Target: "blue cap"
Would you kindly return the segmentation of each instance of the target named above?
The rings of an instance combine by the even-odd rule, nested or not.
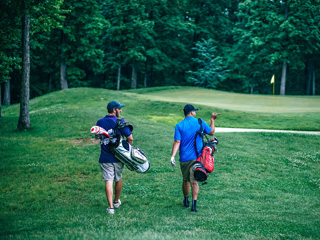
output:
[[[108,103],[107,107],[108,111],[111,111],[116,108],[121,108],[125,106],[126,105],[122,105],[117,101],[112,101]]]
[[[184,110],[184,114],[187,115],[192,111],[199,111],[199,109],[194,108],[194,106],[190,104],[189,104],[185,105],[185,106],[183,110]]]

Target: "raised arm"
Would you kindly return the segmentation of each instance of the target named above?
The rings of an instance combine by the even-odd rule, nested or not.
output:
[[[215,129],[215,125],[214,121],[218,116],[219,115],[221,114],[219,113],[212,113],[211,118],[210,126],[212,130],[211,131],[209,134],[210,135],[214,135]]]

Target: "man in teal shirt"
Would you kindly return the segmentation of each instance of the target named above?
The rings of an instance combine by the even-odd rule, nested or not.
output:
[[[192,205],[191,212],[197,212],[196,207],[197,198],[199,191],[199,187],[198,183],[194,178],[194,174],[192,170],[192,166],[198,157],[197,152],[198,152],[200,156],[203,145],[202,140],[199,134],[196,139],[197,132],[200,128],[199,120],[195,118],[197,110],[193,105],[187,104],[184,108],[185,119],[177,124],[175,127],[175,132],[171,158],[171,165],[175,168],[175,156],[179,149],[180,159],[179,157],[181,171],[183,176],[183,182],[182,186],[184,197],[183,204],[185,207],[189,207],[189,202],[190,184],[191,182],[192,198]],[[211,118],[210,127],[206,122],[201,119],[202,123],[203,131],[209,135],[213,135],[215,131],[215,126],[214,121],[220,113],[212,113]],[[195,145],[196,140],[197,151],[196,152]]]

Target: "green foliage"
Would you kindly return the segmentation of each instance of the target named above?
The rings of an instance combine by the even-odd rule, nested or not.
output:
[[[191,59],[192,57],[192,48],[195,42],[193,41],[194,35],[195,19],[191,16],[190,9],[193,9],[193,3],[186,1],[175,2],[169,1],[160,1],[155,3],[155,8],[150,14],[155,23],[154,27],[155,35],[154,39],[155,45],[153,52],[157,54],[152,58],[150,57],[150,65],[148,61],[148,71],[151,76],[153,81],[149,86],[178,85],[182,85],[187,84],[186,77],[186,72],[191,69],[192,65]]]
[[[222,57],[216,56],[216,49],[214,41],[211,39],[207,40],[197,43],[195,48],[194,48],[197,53],[197,58],[192,59],[197,63],[197,70],[188,72],[191,74],[190,80],[193,84],[201,87],[210,88],[216,88],[217,85],[222,83],[225,77],[227,71],[225,65],[223,65]]]
[[[22,61],[21,27],[22,29],[21,19],[24,14],[29,14],[31,19],[30,24],[30,34],[32,54],[31,55],[31,68],[41,62],[41,67],[49,63],[37,54],[34,55],[35,52],[43,50],[48,47],[45,43],[49,33],[52,29],[59,26],[62,19],[60,8],[62,2],[61,0],[49,1],[24,1],[8,0],[6,1],[1,1],[0,10],[1,14],[0,25],[1,23],[0,42],[1,47],[0,58],[1,65],[0,68],[0,82],[6,81],[10,78],[13,102],[17,102],[20,95]],[[30,89],[32,98],[34,96],[41,95],[47,92],[42,90],[48,88],[42,81],[35,81],[39,79],[39,72],[35,71],[37,74],[33,74],[31,69],[31,86]]]
[[[0,22],[0,26],[2,26],[0,29],[0,47],[1,45],[0,54],[0,83],[5,82],[10,79],[10,74],[15,70],[21,69],[21,55],[19,51],[20,47],[21,37],[20,38],[21,32],[21,28],[20,30],[21,25],[19,17],[17,14],[18,13],[17,9],[13,8],[14,2],[8,1],[4,1],[6,2],[1,1],[0,6],[0,16],[1,14]]]
[[[154,70],[158,73],[167,69],[174,69],[181,66],[177,62],[172,60],[177,56],[171,56],[170,48],[180,47],[180,49],[176,49],[175,53],[183,48],[183,44],[176,41],[172,41],[168,39],[169,43],[167,42],[163,43],[163,39],[170,36],[172,39],[172,32],[167,35],[168,31],[179,31],[182,27],[183,23],[180,22],[181,15],[177,10],[176,5],[171,9],[167,9],[167,2],[159,4],[157,0],[145,2],[144,1],[105,1],[103,4],[103,15],[110,21],[111,25],[107,31],[105,37],[105,68],[117,70],[119,65],[124,67],[122,72],[127,72],[131,74],[131,68],[134,66],[138,71],[147,75]],[[177,15],[172,16],[167,11],[174,11]],[[132,77],[128,74],[126,74],[127,79]],[[117,77],[113,75],[111,81]],[[169,26],[170,30],[165,29]],[[175,19],[167,19],[171,17]],[[166,34],[165,36],[160,34]],[[174,37],[175,40],[178,38]]]
[[[64,26],[62,30],[66,37],[66,42],[63,46],[66,52],[66,59],[69,70],[67,70],[67,77],[70,81],[71,86],[80,86],[75,82],[88,80],[91,73],[96,74],[100,73],[102,69],[103,50],[101,49],[102,43],[102,33],[106,30],[108,23],[100,13],[100,7],[97,1],[94,0],[78,1],[69,0],[64,2],[63,8],[69,11],[64,22]]]
[[[130,92],[118,92],[99,89],[81,88],[59,91],[30,100],[30,116],[33,123],[31,130],[20,132],[14,130],[19,113],[18,105],[5,106],[0,121],[0,148],[1,158],[0,235],[2,239],[182,239],[190,238],[213,239],[319,239],[319,171],[319,136],[292,134],[258,133],[216,133],[220,141],[218,146],[219,152],[215,154],[215,169],[208,179],[208,184],[201,186],[197,204],[198,212],[193,214],[182,206],[181,174],[179,168],[173,169],[169,162],[173,140],[174,129],[171,124],[155,122],[168,116],[183,117],[182,104],[164,101],[145,100],[143,95]],[[122,205],[113,217],[104,213],[107,205],[98,159],[100,150],[89,131],[99,118],[106,114],[106,103],[115,99],[127,105],[123,110],[123,117],[134,125],[134,145],[139,146],[147,155],[151,163],[151,169],[145,174],[138,174],[125,168],[123,178]],[[223,112],[215,122],[220,127],[229,117]],[[243,116],[243,112],[235,112],[235,117],[228,126],[232,127]],[[266,113],[277,123],[281,118],[281,114]],[[203,117],[207,122],[210,115],[206,111],[216,110],[206,106]],[[286,121],[289,126],[295,126],[300,120],[293,118]],[[172,88],[177,93],[182,89]],[[238,94],[238,99],[247,96]],[[147,116],[151,117],[155,120],[148,120]],[[155,94],[157,89],[150,89]],[[249,116],[246,121],[250,122]]]
[[[100,13],[100,7],[96,1],[81,1],[81,3],[76,3],[76,1],[63,1],[61,7],[56,5],[49,6],[40,9],[32,20],[38,26],[46,26],[47,30],[55,27],[50,31],[43,30],[41,31],[37,28],[33,30],[33,37],[31,40],[32,55],[31,88],[31,96],[41,95],[61,88],[60,83],[61,50],[64,50],[67,63],[67,77],[69,81],[69,86],[73,87],[80,86],[87,86],[93,83],[95,76],[101,73],[103,52],[101,48],[102,42],[101,35],[108,25]],[[44,13],[50,11],[50,9],[58,11],[58,16],[53,15],[50,24],[46,22],[51,18],[46,19]],[[62,43],[62,38],[64,38],[64,43]]]
[[[64,18],[63,14],[67,12],[61,10],[60,7],[63,3],[63,0],[56,0],[54,1],[50,1],[49,5],[46,1],[40,1],[31,9],[32,17],[32,21],[33,25],[31,30],[31,34],[50,32],[52,30],[56,28],[62,28],[62,24],[61,24],[64,19]]]
[[[1,27],[0,81],[5,82],[10,76],[12,85],[12,102],[19,102],[19,92],[16,86],[20,86],[21,74],[21,18],[27,5],[31,19],[31,98],[60,88],[61,53],[66,58],[67,78],[71,87],[84,86],[109,88],[115,89],[117,85],[118,71],[120,66],[121,89],[127,89],[131,87],[132,72],[137,72],[137,87],[200,85],[205,86],[203,79],[212,78],[208,87],[235,92],[271,94],[270,79],[273,74],[276,78],[276,94],[280,86],[281,67],[284,62],[288,63],[287,78],[287,92],[292,95],[310,94],[312,86],[315,93],[319,94],[319,73],[320,41],[320,0],[265,1],[237,0],[200,1],[188,0],[179,1],[157,0],[143,1],[133,0],[127,1],[65,0],[45,1],[39,0],[29,1],[7,0],[1,2]],[[207,56],[199,55],[199,46],[212,39],[211,48],[216,50]],[[196,82],[188,81],[189,73],[194,73],[193,77]],[[218,84],[219,73],[223,73],[223,80]],[[210,56],[214,56],[207,64],[205,60]]]
[[[237,74],[233,73],[230,78],[237,77],[241,79],[245,87],[251,86],[260,88],[261,82],[264,87],[273,74],[280,76],[282,70],[281,67],[283,62],[288,63],[293,74],[297,74],[292,70],[303,70],[307,61],[311,54],[319,51],[319,30],[316,35],[313,29],[319,29],[319,23],[313,21],[319,18],[319,1],[298,1],[244,1],[239,4],[239,9],[237,13],[239,20],[234,30],[235,38],[236,42],[233,46],[228,59],[229,65],[234,69]],[[293,81],[297,81],[296,76],[291,75],[287,78]],[[300,82],[300,86],[303,88],[304,84]]]

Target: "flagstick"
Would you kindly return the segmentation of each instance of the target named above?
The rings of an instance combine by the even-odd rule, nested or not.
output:
[[[273,82],[273,97],[275,94],[275,82]]]

